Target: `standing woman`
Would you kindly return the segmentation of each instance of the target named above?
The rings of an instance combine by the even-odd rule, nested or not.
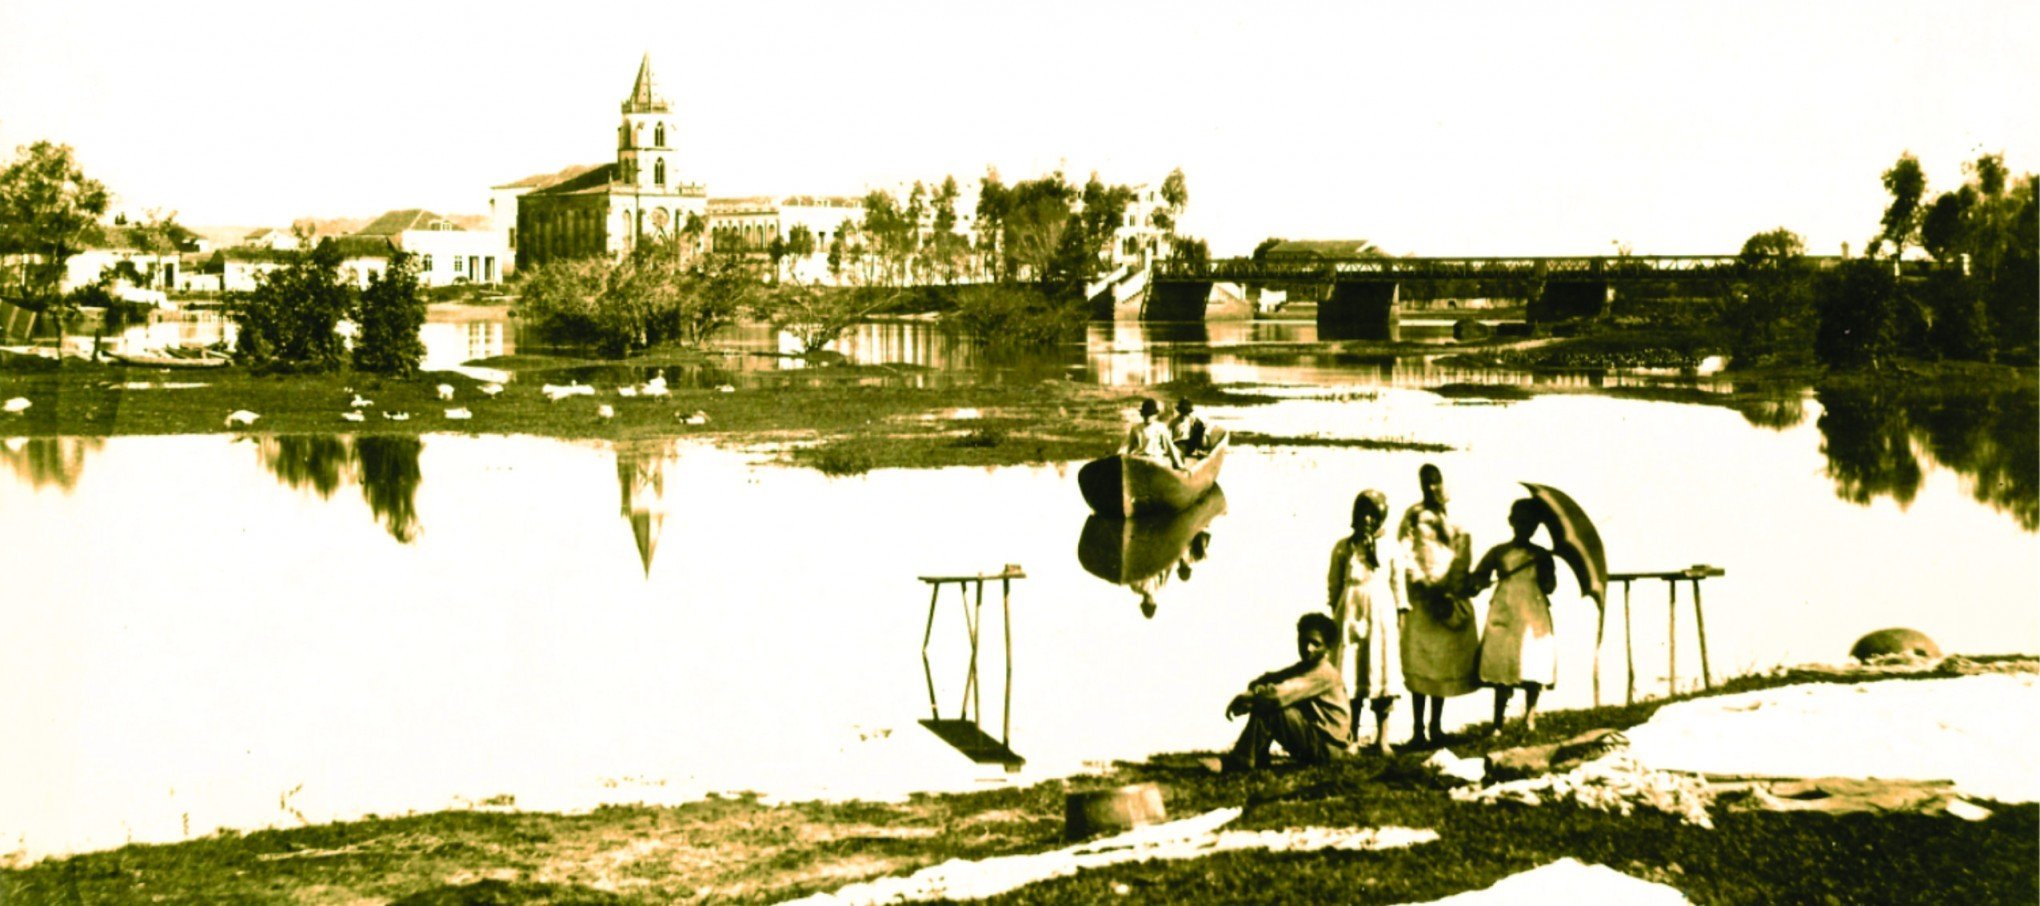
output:
[[[1332,657],[1344,676],[1347,650],[1353,651],[1353,738],[1358,740],[1361,701],[1368,703],[1376,717],[1375,751],[1385,755],[1390,752],[1387,721],[1396,699],[1403,691],[1398,637],[1403,614],[1407,609],[1393,546],[1382,539],[1389,510],[1383,493],[1371,489],[1362,492],[1354,501],[1351,518],[1352,534],[1334,543],[1328,576],[1328,604],[1339,627]]]
[[[1398,528],[1398,538],[1405,550],[1405,595],[1411,607],[1400,637],[1405,681],[1414,703],[1412,745],[1421,746],[1441,739],[1443,700],[1477,690],[1478,629],[1472,621],[1470,605],[1463,593],[1470,559],[1470,536],[1446,514],[1447,494],[1440,469],[1427,463],[1419,470],[1423,500],[1408,509]],[[1426,704],[1431,707],[1426,731]]]
[[[1482,682],[1494,687],[1493,731],[1500,732],[1513,690],[1520,686],[1526,693],[1525,727],[1535,730],[1535,709],[1541,690],[1556,684],[1556,640],[1547,596],[1557,587],[1552,552],[1529,541],[1538,526],[1549,519],[1548,509],[1538,501],[1526,497],[1513,503],[1508,518],[1513,534],[1511,540],[1488,550],[1470,577],[1473,593],[1495,584],[1489,603],[1487,622],[1480,645],[1479,676]]]

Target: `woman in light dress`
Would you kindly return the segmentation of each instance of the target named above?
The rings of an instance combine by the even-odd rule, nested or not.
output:
[[[1489,550],[1471,574],[1471,586],[1475,593],[1493,584],[1486,624],[1479,647],[1479,679],[1494,688],[1493,731],[1500,732],[1514,688],[1525,690],[1525,727],[1535,730],[1535,708],[1541,691],[1556,684],[1556,641],[1548,598],[1557,584],[1552,552],[1529,541],[1531,536],[1550,516],[1544,504],[1526,497],[1513,503],[1508,519],[1513,533],[1512,539]]]
[[[1139,456],[1162,463],[1174,469],[1185,469],[1184,461],[1173,440],[1169,424],[1160,418],[1161,409],[1159,404],[1154,398],[1143,398],[1139,409],[1141,422],[1130,428],[1121,450],[1121,454]]]
[[[1353,675],[1352,737],[1357,740],[1361,721],[1359,703],[1366,702],[1376,716],[1375,750],[1382,754],[1389,754],[1387,721],[1396,699],[1403,691],[1399,646],[1399,628],[1407,609],[1394,546],[1383,538],[1388,512],[1386,497],[1380,491],[1368,489],[1355,498],[1351,518],[1352,534],[1334,543],[1328,576],[1328,605],[1339,628],[1331,656],[1343,675]]]
[[[1439,468],[1427,463],[1419,470],[1423,500],[1408,509],[1398,528],[1398,539],[1404,549],[1405,596],[1411,607],[1400,637],[1405,682],[1413,701],[1413,746],[1423,746],[1441,740],[1443,700],[1477,690],[1478,629],[1469,617],[1463,594],[1470,559],[1470,537],[1446,512],[1448,497]],[[1426,703],[1430,706],[1427,732]]]

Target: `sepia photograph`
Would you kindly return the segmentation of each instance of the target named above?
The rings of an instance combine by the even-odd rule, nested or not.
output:
[[[2029,0],[1499,3],[797,0],[768,4],[0,0],[0,904],[624,905],[686,903],[1984,904],[2040,901],[2040,5]]]

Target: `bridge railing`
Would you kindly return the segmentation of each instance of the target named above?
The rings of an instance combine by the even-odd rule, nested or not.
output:
[[[1743,274],[1751,267],[1736,255],[1664,255],[1660,256],[1566,256],[1370,258],[1291,260],[1220,259],[1201,264],[1177,261],[1157,262],[1154,273],[1156,280],[1185,281],[1210,280],[1252,282],[1338,282],[1342,280],[1423,279],[1571,278],[1627,280],[1692,277],[1731,277]],[[1807,255],[1802,261],[1818,270],[1833,266],[1845,258]]]

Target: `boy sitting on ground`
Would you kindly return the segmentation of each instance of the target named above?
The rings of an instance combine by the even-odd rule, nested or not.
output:
[[[1233,698],[1226,709],[1228,719],[1248,714],[1248,721],[1232,751],[1220,763],[1228,773],[1266,767],[1270,764],[1270,743],[1279,743],[1292,758],[1304,764],[1323,764],[1345,750],[1349,741],[1350,711],[1348,697],[1338,667],[1328,656],[1338,627],[1328,615],[1314,612],[1303,615],[1296,624],[1298,663],[1257,677],[1245,692]]]

